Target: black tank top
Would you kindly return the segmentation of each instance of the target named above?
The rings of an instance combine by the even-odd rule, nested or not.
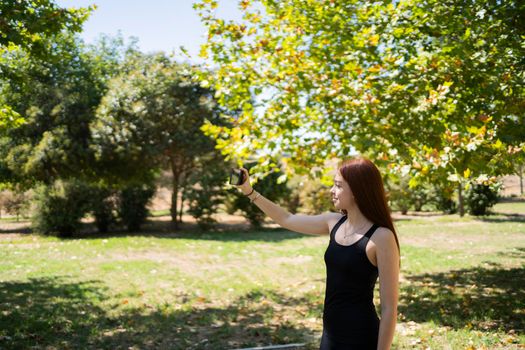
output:
[[[376,349],[379,329],[379,320],[373,302],[373,292],[378,276],[378,269],[369,260],[366,254],[366,246],[371,236],[379,226],[375,224],[356,242],[348,246],[339,244],[335,240],[335,234],[340,225],[346,220],[348,216],[343,216],[333,228],[330,234],[330,241],[324,256],[327,270],[326,290],[323,317],[323,338],[327,338],[332,344],[340,344],[341,346],[329,347],[333,349],[339,348]]]

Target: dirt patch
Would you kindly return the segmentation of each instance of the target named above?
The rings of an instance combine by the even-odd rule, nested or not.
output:
[[[208,255],[204,256],[199,254],[189,253],[180,254],[174,253],[168,253],[164,251],[154,251],[148,250],[146,251],[130,251],[126,253],[114,253],[110,255],[106,255],[95,258],[91,261],[96,263],[117,262],[148,261],[176,268],[183,272],[192,273],[196,271],[223,270],[232,268],[240,265],[233,260],[229,260],[228,263],[224,263],[224,258],[214,255]]]
[[[270,261],[275,264],[283,264],[300,265],[311,261],[314,258],[311,256],[298,255],[300,256],[290,257],[282,257],[274,258]]]
[[[504,185],[503,189],[501,194],[504,196],[509,196],[513,195],[517,196],[521,195],[520,181],[519,176],[515,175],[510,175],[502,177],[502,181]]]
[[[5,234],[0,234],[0,241],[14,240],[18,240],[27,237],[26,235],[19,233],[3,233]]]
[[[10,234],[31,233],[31,223],[28,221],[23,221],[15,222],[17,221],[7,222],[4,221],[0,222],[0,237],[2,237],[6,235],[6,234]]]

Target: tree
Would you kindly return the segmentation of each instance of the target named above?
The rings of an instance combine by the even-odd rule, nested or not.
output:
[[[129,65],[130,70],[110,81],[109,89],[97,111],[98,119],[91,125],[93,133],[97,158],[109,174],[119,174],[123,178],[139,178],[147,172],[168,166],[173,174],[171,214],[173,223],[177,227],[178,194],[187,175],[196,169],[196,158],[214,149],[215,142],[200,131],[205,119],[221,125],[221,119],[210,89],[202,87],[196,79],[196,68],[173,62],[163,54],[137,56]]]
[[[462,190],[467,183],[510,172],[512,159],[525,151],[525,133],[511,137],[505,132],[513,125],[524,125],[523,107],[525,103],[522,37],[525,33],[523,14],[525,5],[517,0],[504,2],[475,0],[468,4],[458,1],[441,2],[433,0],[379,2],[337,1],[239,1],[244,20],[238,23],[217,18],[213,11],[219,4],[214,0],[204,0],[195,5],[208,29],[208,41],[202,48],[201,56],[209,59],[218,67],[213,78],[202,78],[216,89],[219,104],[230,110],[242,109],[233,127],[227,128],[207,123],[202,130],[220,140],[217,146],[230,158],[245,159],[250,156],[266,158],[283,154],[290,159],[288,172],[306,173],[311,166],[322,166],[326,158],[345,158],[354,150],[374,159],[391,171],[411,178],[409,185],[414,187],[425,178],[438,174],[457,184],[460,211],[463,215]],[[256,170],[266,170],[269,166],[261,163]]]
[[[136,50],[134,44],[125,45],[121,37],[113,38],[102,37],[95,45],[87,47],[77,38],[66,33],[55,37],[55,47],[45,60],[33,58],[21,50],[11,52],[12,58],[18,62],[12,73],[18,78],[7,80],[0,80],[0,100],[11,106],[26,122],[18,127],[5,130],[0,140],[0,182],[22,183],[26,187],[32,187],[35,182],[52,183],[58,178],[76,177],[85,179],[98,177],[98,170],[91,146],[91,132],[89,126],[95,115],[95,110],[107,88],[107,82],[111,76],[115,74],[126,55],[132,55]]]
[[[46,59],[52,56],[56,35],[64,31],[72,33],[81,31],[83,22],[87,19],[91,11],[95,9],[95,5],[84,8],[73,8],[65,9],[58,6],[51,0],[40,0],[36,1],[25,0],[0,2],[0,70],[4,76],[11,80],[17,76],[12,72],[18,63],[11,54],[15,51],[22,51],[40,59]],[[22,124],[24,119],[12,106],[0,100],[0,131],[10,128],[14,128]]]
[[[89,61],[82,52],[80,42],[69,34],[55,39],[56,45],[53,52],[53,58],[48,61],[30,59],[24,51],[18,51],[15,55],[19,58],[16,73],[19,79],[15,79],[2,86],[2,99],[10,105],[26,120],[21,127],[7,130],[0,142],[1,159],[8,171],[3,181],[25,183],[29,188],[35,180],[50,184],[58,178],[77,176],[89,170],[92,159],[89,153],[89,145],[90,139],[89,122],[93,117],[93,111],[100,101],[101,90],[94,77]]]

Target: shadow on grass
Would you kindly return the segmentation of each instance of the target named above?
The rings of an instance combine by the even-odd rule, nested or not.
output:
[[[296,233],[280,227],[271,227],[265,226],[258,228],[250,228],[246,225],[228,224],[219,224],[217,228],[209,230],[202,230],[196,223],[182,223],[179,229],[174,230],[170,221],[159,221],[149,219],[143,226],[140,231],[130,232],[121,227],[113,229],[109,232],[105,233],[99,233],[94,223],[82,223],[80,230],[71,237],[59,237],[65,240],[72,239],[86,238],[90,239],[103,238],[130,237],[148,237],[170,239],[190,239],[220,241],[231,241],[246,242],[250,241],[273,242],[279,242],[291,239],[299,239],[311,237],[312,236]],[[28,223],[27,227],[7,228],[0,228],[0,235],[13,233],[24,234],[29,234],[33,233]]]
[[[514,213],[504,213],[499,212],[495,213],[490,213],[490,215],[477,217],[476,220],[482,221],[485,222],[492,222],[496,223],[503,222],[525,222],[525,215]]]
[[[518,258],[524,259],[525,257],[525,247],[519,247],[517,248],[513,248],[512,250],[508,251],[501,252],[497,253],[497,255],[509,257],[514,258]]]
[[[141,307],[121,309],[122,305],[112,305],[105,294],[105,288],[97,281],[74,283],[68,282],[63,278],[41,278],[23,282],[0,282],[0,349],[38,348],[81,349],[128,349],[132,348],[149,349],[228,349],[252,346],[301,342],[311,344],[305,349],[313,349],[317,346],[317,334],[309,328],[291,322],[285,317],[289,314],[282,310],[293,310],[297,305],[317,314],[321,314],[321,306],[314,297],[291,298],[274,292],[256,291],[247,294],[233,301],[226,307],[215,307],[196,302],[192,308],[186,305],[178,310],[171,305],[152,306],[145,304]],[[107,312],[119,308],[118,312]]]
[[[498,199],[498,203],[525,203],[525,199],[517,197],[501,197]]]
[[[72,238],[102,238],[125,237],[150,237],[168,239],[188,239],[218,241],[226,242],[230,241],[243,242],[253,241],[268,242],[280,242],[292,239],[301,239],[311,237],[311,236],[293,232],[280,227],[264,227],[251,229],[241,228],[237,229],[235,225],[223,225],[222,229],[202,230],[196,224],[184,223],[178,231],[172,230],[169,222],[162,222],[148,221],[139,232],[129,232],[123,229],[119,230],[113,230],[107,233],[99,233],[94,230],[84,230],[74,235]]]
[[[27,281],[0,282],[0,349],[17,349],[28,348],[36,345],[44,347],[50,345],[60,348],[70,347],[74,345],[87,345],[91,334],[104,325],[105,313],[102,309],[94,304],[105,299],[103,287],[96,281],[92,281],[80,283],[72,283],[58,277],[56,278],[45,278],[31,279]]]
[[[460,329],[465,327],[485,331],[489,330],[494,331],[499,330],[508,331],[512,329],[519,333],[525,331],[525,320],[523,313],[525,306],[525,292],[523,285],[525,278],[525,267],[507,269],[494,262],[490,268],[478,267],[433,274],[425,274],[406,277],[407,281],[400,292],[399,312],[403,314],[406,320],[418,322],[425,322],[432,321],[438,325],[449,326],[456,329]],[[525,257],[525,249],[521,248],[516,253],[521,257]]]

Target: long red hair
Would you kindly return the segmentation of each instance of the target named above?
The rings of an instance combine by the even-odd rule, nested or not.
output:
[[[339,171],[341,175],[349,185],[359,209],[364,216],[375,224],[390,229],[393,233],[399,251],[400,248],[398,239],[386,198],[384,187],[381,175],[374,163],[367,159],[363,158],[357,158],[344,161],[339,165]],[[342,211],[347,214],[345,210]]]

